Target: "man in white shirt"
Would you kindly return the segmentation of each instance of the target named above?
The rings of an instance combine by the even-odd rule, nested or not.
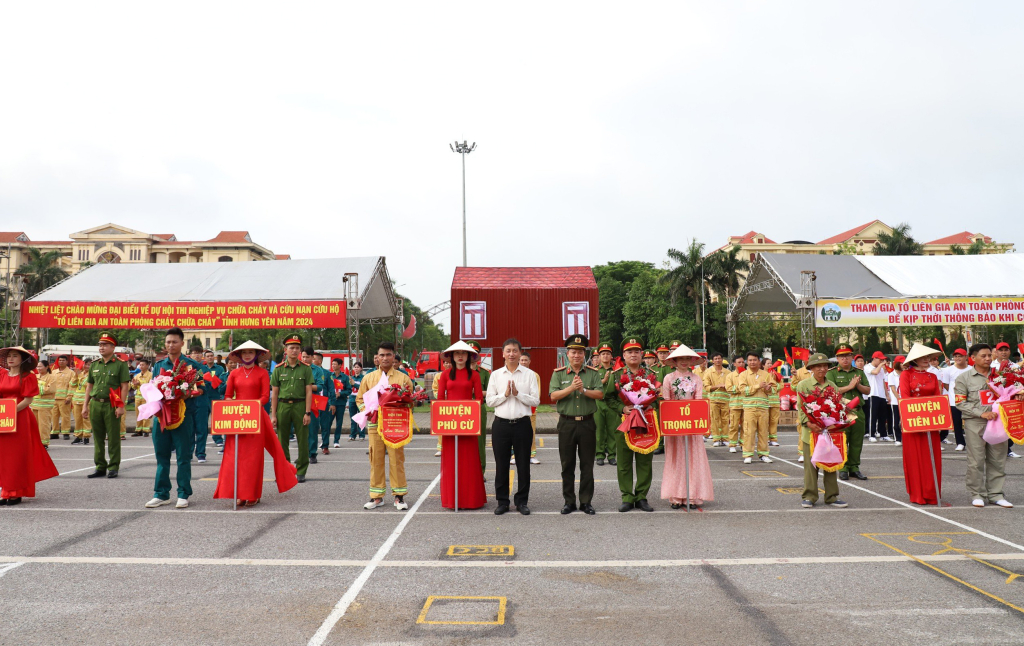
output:
[[[868,433],[870,442],[877,442],[879,437],[884,441],[890,441],[889,434],[889,429],[891,425],[891,412],[886,381],[887,371],[887,356],[883,353],[877,350],[872,357],[872,361],[864,369],[870,388],[868,399],[869,407],[869,420]]]
[[[961,411],[955,405],[955,386],[958,376],[973,369],[968,364],[968,355],[965,349],[959,348],[953,351],[954,364],[942,370],[942,380],[947,389],[950,403],[956,442],[956,451],[964,451],[966,445]]]
[[[902,436],[901,419],[899,410],[900,394],[899,396],[900,378],[902,373],[905,356],[899,355],[893,361],[893,366],[894,370],[888,374],[887,381],[890,408],[892,413],[892,425],[896,446],[902,446]]]
[[[496,464],[495,495],[498,505],[494,513],[498,516],[509,511],[509,472],[511,457],[515,455],[518,480],[518,486],[514,499],[517,510],[524,515],[529,515],[528,500],[530,485],[530,452],[533,436],[531,421],[532,407],[539,405],[539,381],[536,373],[520,364],[521,344],[515,338],[510,338],[503,345],[504,366],[491,373],[486,394],[486,404],[494,409],[494,419],[491,430],[493,452]]]

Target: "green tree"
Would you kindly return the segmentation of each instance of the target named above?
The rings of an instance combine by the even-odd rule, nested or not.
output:
[[[637,277],[646,274],[656,275],[657,271],[651,263],[636,261],[621,261],[593,267],[599,293],[599,335],[601,343],[608,343],[617,350],[621,344],[624,332],[623,311],[629,295],[631,285]]]
[[[728,299],[736,295],[740,288],[741,272],[747,272],[750,268],[750,262],[740,257],[741,248],[737,245],[727,250],[717,250],[705,259],[705,278],[711,288],[718,293],[724,293]]]
[[[693,238],[685,250],[681,251],[671,248],[666,252],[670,259],[675,262],[676,266],[660,276],[659,282],[668,286],[668,292],[671,304],[675,305],[679,297],[688,298],[697,306],[696,312],[696,321],[700,323],[700,304],[705,277],[703,273],[704,253],[704,245]]]
[[[923,245],[916,241],[911,235],[911,226],[907,223],[902,223],[893,228],[892,233],[880,233],[878,237],[879,246],[875,249],[875,255],[888,256],[923,255]]]
[[[68,274],[60,265],[62,253],[58,250],[44,252],[33,246],[26,249],[28,260],[19,267],[17,271],[25,276],[26,297],[30,298],[66,278]]]
[[[986,252],[993,245],[985,243],[983,239],[979,238],[971,243],[972,244],[965,248],[960,245],[953,245],[949,248],[953,255],[980,255]]]

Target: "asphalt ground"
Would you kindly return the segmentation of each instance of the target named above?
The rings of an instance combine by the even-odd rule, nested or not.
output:
[[[433,437],[417,436],[406,449],[411,511],[361,509],[368,496],[367,442],[346,442],[310,467],[307,482],[282,495],[267,481],[260,506],[234,512],[230,501],[212,499],[220,458],[211,447],[206,465],[193,464],[194,493],[189,510],[142,508],[151,495],[155,464],[149,439],[128,438],[119,479],[87,480],[93,448],[53,441],[50,453],[63,475],[38,485],[38,497],[14,508],[0,508],[0,644],[568,644],[928,644],[1022,644],[1024,636],[1024,532],[1020,509],[972,508],[964,485],[965,455],[944,450],[945,509],[907,505],[899,449],[889,444],[866,444],[863,467],[870,480],[840,486],[849,509],[799,508],[803,466],[797,464],[796,433],[783,431],[774,464],[743,465],[737,454],[709,448],[716,497],[699,512],[674,511],[659,497],[663,459],[656,457],[651,502],[657,511],[618,513],[619,494],[613,466],[596,467],[595,516],[563,515],[556,435],[541,435],[540,464],[532,466],[531,515],[493,516],[493,458],[489,456],[488,505],[482,510],[455,513],[441,509]],[[1010,460],[1006,485],[1008,498],[1024,505],[1024,460]]]

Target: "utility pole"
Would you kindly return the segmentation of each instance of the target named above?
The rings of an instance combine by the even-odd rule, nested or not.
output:
[[[466,221],[465,158],[466,154],[473,152],[476,147],[476,142],[469,146],[466,140],[460,143],[456,141],[455,143],[449,145],[452,151],[460,154],[462,158],[462,185],[463,207],[462,229],[463,247],[463,260],[462,267],[468,266],[467,261],[467,230]]]

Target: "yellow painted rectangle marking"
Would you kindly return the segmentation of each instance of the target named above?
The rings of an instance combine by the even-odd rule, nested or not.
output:
[[[753,478],[762,477],[792,477],[782,472],[771,470],[765,471],[741,471],[741,473]]]
[[[505,556],[510,557],[514,555],[514,546],[510,545],[451,545],[447,552],[446,556]]]
[[[787,494],[802,494],[804,490],[803,487],[779,487],[775,489],[780,493]],[[819,488],[818,490],[819,494],[823,494],[826,492],[824,490]]]
[[[539,436],[536,439],[538,448],[544,448],[544,438]]]
[[[416,624],[439,625],[504,625],[507,601],[506,597],[466,596],[429,596],[417,620]],[[428,620],[427,617],[432,604],[438,600],[457,600],[480,601],[494,601],[498,603],[496,621],[446,621]]]

